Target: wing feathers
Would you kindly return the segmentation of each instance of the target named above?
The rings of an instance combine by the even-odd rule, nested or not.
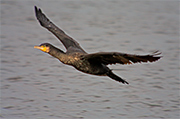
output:
[[[44,27],[54,34],[63,44],[66,48],[67,49],[70,47],[74,47],[79,49],[84,52],[85,52],[80,46],[78,43],[79,42],[77,42],[66,34],[65,33],[64,31],[59,28],[48,19],[44,13],[42,13],[41,9],[38,9],[35,5],[35,11],[36,17],[41,25],[42,26]]]
[[[156,56],[161,54],[160,52],[156,52],[156,55],[155,53],[151,55],[135,55],[122,53],[112,52],[98,52],[100,53],[88,54],[83,57],[84,58],[85,58],[89,60],[100,62],[106,65],[110,64],[114,64],[118,63],[123,64],[141,63],[142,62],[152,62],[156,61],[162,57],[160,56]]]

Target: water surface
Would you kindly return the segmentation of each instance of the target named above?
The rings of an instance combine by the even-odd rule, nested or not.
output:
[[[3,0],[1,3],[1,117],[8,119],[14,118],[23,119],[48,119],[52,118],[69,119],[120,119],[118,118],[127,119],[179,119],[179,114],[179,53],[179,17],[178,2],[133,2],[103,1],[94,2],[88,1],[84,2],[80,1],[53,1],[49,2],[19,1],[7,1]],[[46,14],[53,22],[59,26],[79,42],[87,52],[92,53],[100,51],[113,51],[137,54],[144,54],[151,53],[156,50],[161,50],[163,57],[161,60],[155,63],[140,64],[124,66],[120,65],[114,65],[110,66],[114,71],[117,74],[128,81],[131,85],[125,85],[111,80],[107,77],[101,77],[89,75],[77,71],[72,67],[62,64],[56,59],[40,51],[33,48],[33,46],[44,42],[48,42],[65,50],[61,43],[50,33],[45,29],[41,27],[35,18],[33,5],[41,7]]]

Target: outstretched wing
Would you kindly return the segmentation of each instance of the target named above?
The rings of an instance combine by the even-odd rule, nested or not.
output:
[[[142,62],[152,62],[156,61],[162,57],[160,56],[156,56],[161,54],[161,53],[157,51],[155,52],[151,55],[135,55],[123,53],[113,52],[102,52],[91,54],[84,55],[82,58],[86,59],[93,62],[100,62],[106,65],[110,64],[114,64],[118,63],[123,64],[141,63]]]
[[[54,34],[63,44],[66,48],[67,49],[70,47],[78,48],[79,49],[84,52],[84,51],[77,42],[67,35],[66,35],[64,31],[63,31],[50,21],[45,15],[46,14],[43,14],[40,8],[38,9],[35,5],[35,11],[36,17],[41,25],[42,26],[44,27]]]

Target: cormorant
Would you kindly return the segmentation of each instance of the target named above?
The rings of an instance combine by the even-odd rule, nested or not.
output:
[[[76,69],[85,73],[96,75],[105,76],[111,77],[110,78],[123,83],[124,84],[129,84],[129,83],[113,73],[112,70],[107,67],[107,65],[112,64],[120,63],[121,64],[128,64],[146,62],[152,62],[156,61],[162,57],[160,56],[156,56],[162,53],[157,51],[150,55],[135,55],[123,53],[115,52],[101,52],[90,54],[84,51],[78,43],[77,41],[70,37],[63,31],[50,21],[42,11],[35,6],[35,12],[37,20],[39,21],[40,25],[47,29],[51,32],[60,40],[67,50],[66,52],[63,51],[59,49],[48,43],[44,43],[38,46],[34,46],[34,48],[39,49],[44,52],[45,52],[58,59],[63,63],[75,67]]]

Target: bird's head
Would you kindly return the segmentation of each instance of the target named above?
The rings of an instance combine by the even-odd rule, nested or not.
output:
[[[44,43],[38,46],[34,46],[34,48],[39,49],[44,52],[49,53],[52,46],[52,45],[48,43]]]

